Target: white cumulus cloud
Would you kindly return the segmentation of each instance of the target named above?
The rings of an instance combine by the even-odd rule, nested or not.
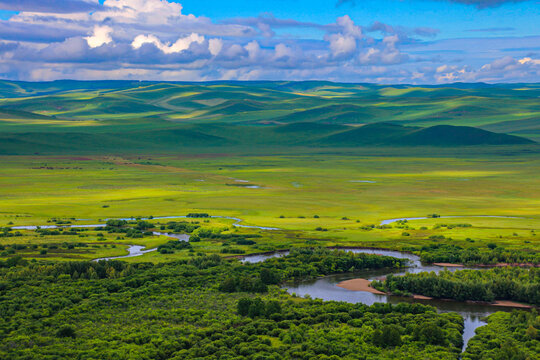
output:
[[[132,41],[131,46],[135,49],[139,49],[145,44],[153,44],[165,54],[179,53],[188,49],[192,43],[197,43],[202,44],[205,40],[204,36],[194,33],[193,33],[188,36],[183,38],[179,38],[175,43],[171,44],[167,43],[163,43],[154,35],[139,35]]]
[[[123,23],[162,24],[171,22],[183,17],[182,12],[183,8],[181,4],[164,0],[105,0],[103,4],[103,10],[94,12],[91,16],[98,21],[102,21],[108,18],[112,19],[114,22]]]
[[[214,39],[210,39],[208,43],[208,47],[211,54],[214,56],[218,55],[221,51],[223,47],[223,42],[222,40],[217,38],[212,38]]]
[[[105,25],[101,26],[95,25],[92,36],[85,37],[89,47],[92,48],[98,47],[104,44],[109,44],[112,40],[111,34],[114,30],[110,27]]]

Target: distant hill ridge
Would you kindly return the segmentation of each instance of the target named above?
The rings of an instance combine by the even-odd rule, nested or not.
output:
[[[304,122],[284,125],[260,126],[256,127],[243,125],[219,124],[186,125],[182,127],[144,131],[140,130],[130,132],[116,133],[49,132],[45,133],[34,132],[0,133],[0,154],[70,153],[105,153],[116,152],[129,153],[162,152],[166,153],[185,150],[206,149],[225,151],[237,148],[263,147],[272,148],[318,147],[323,148],[398,147],[424,146],[437,147],[455,147],[489,145],[519,145],[536,144],[531,140],[511,135],[496,133],[472,127],[462,126],[438,125],[426,128],[410,127],[389,123],[377,123],[354,127],[350,126]]]
[[[348,145],[353,146],[382,145],[389,146],[393,145],[414,146],[455,146],[532,144],[534,141],[520,137],[511,135],[496,133],[472,127],[464,126],[438,125],[426,128],[410,127],[389,123],[375,123],[362,126],[318,139],[316,143],[320,145]]]
[[[418,146],[453,147],[487,145],[526,145],[540,142],[540,84],[492,84],[398,85],[335,83],[324,81],[265,81],[165,82],[143,81],[84,81],[18,82],[0,80],[0,153],[30,154],[35,153],[69,151],[103,153],[111,152],[180,151],[227,150],[242,147],[248,152],[256,148],[281,148],[286,152],[288,147],[318,148],[393,147]]]

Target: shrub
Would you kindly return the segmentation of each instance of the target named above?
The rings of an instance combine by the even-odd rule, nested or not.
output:
[[[74,338],[76,337],[76,333],[74,329],[71,326],[65,325],[59,329],[57,330],[56,335],[58,337],[69,337]]]

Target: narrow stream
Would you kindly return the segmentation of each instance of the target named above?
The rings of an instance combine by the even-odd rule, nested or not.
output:
[[[91,224],[79,225],[75,224],[55,225],[36,225],[16,226],[10,227],[14,230],[34,230],[38,228],[44,229],[67,228],[91,228],[95,227],[106,226],[105,222],[98,224]],[[265,230],[280,230],[279,228],[269,227],[256,226],[239,224],[245,220],[236,217],[222,216],[209,216],[209,218],[218,218],[232,220],[236,221],[231,225],[238,227],[247,228],[251,228]],[[145,218],[143,217],[137,218],[133,217],[123,218],[105,219],[105,221],[112,220],[123,220],[127,221],[144,220],[176,219],[182,218],[193,219],[205,219],[203,218],[194,218],[186,216],[164,216],[160,217]]]
[[[382,220],[380,225],[387,225],[398,221],[402,221],[406,220],[409,221],[416,220],[435,219],[439,219],[462,218],[498,218],[519,219],[523,219],[523,217],[506,216],[486,215],[459,215],[454,216],[450,216],[428,217],[410,217],[398,218]]]
[[[54,225],[45,225],[39,226],[35,225],[17,226],[11,228],[15,230],[35,230],[38,228],[45,229],[68,228],[93,228],[106,226],[105,222],[98,224],[88,224],[80,225],[76,224]],[[145,249],[145,246],[130,244],[132,245],[127,245],[128,254],[126,255],[93,259],[92,261],[111,260],[140,256],[157,250],[156,248]],[[263,230],[279,230],[278,228],[255,226],[239,224],[244,220],[236,217],[220,216],[210,216],[210,218],[218,218],[234,220],[233,226],[245,228],[251,228]],[[132,217],[126,218],[118,218],[113,220],[124,220],[128,221],[139,220],[148,220],[171,219],[186,218],[195,219],[187,216],[161,216],[163,217],[141,218],[136,218]],[[189,241],[190,235],[186,234],[178,234],[163,232],[153,232],[153,235],[159,236],[164,235],[169,237],[178,239],[180,241]],[[105,219],[105,221],[112,220],[110,219]]]
[[[145,246],[135,245],[128,245],[128,255],[126,255],[111,257],[98,258],[91,260],[94,261],[111,260],[118,259],[134,257],[140,256],[150,252],[156,251],[157,247],[155,248],[145,249]],[[153,235],[158,236],[164,235],[165,236],[178,239],[180,241],[189,241],[190,235],[186,234],[179,234],[159,232],[153,232]]]

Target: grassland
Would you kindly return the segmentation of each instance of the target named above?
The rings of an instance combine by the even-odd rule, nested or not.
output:
[[[75,224],[97,224],[108,218],[182,215],[193,212],[242,218],[245,224],[279,228],[273,231],[233,228],[233,220],[211,219],[205,227],[240,233],[256,233],[262,236],[255,246],[240,246],[246,253],[305,245],[356,245],[404,249],[436,241],[468,247],[497,243],[509,249],[538,250],[540,226],[540,145],[534,142],[540,133],[539,84],[486,85],[477,83],[426,87],[316,82],[265,82],[163,83],[119,81],[84,82],[64,81],[33,83],[0,81],[0,226],[45,225],[50,218],[80,219]],[[32,231],[22,231],[22,236],[0,238],[0,246],[18,242],[39,246],[19,251],[25,257],[61,259],[87,259],[125,254],[128,243],[153,247],[167,242],[165,237],[122,239],[90,229],[83,237],[41,236]],[[460,218],[419,220],[403,225],[379,226],[383,219],[426,216],[433,213]],[[162,261],[190,255],[186,249],[173,255],[154,252],[132,260]],[[220,241],[202,241],[193,245],[193,252],[220,252]],[[65,248],[65,241],[84,242],[88,247]],[[42,242],[60,245],[42,255]],[[516,218],[481,218],[477,215],[512,216]],[[443,227],[439,224],[471,224],[467,227]]]
[[[355,245],[401,249],[433,242],[429,237],[434,235],[446,237],[438,243],[483,247],[492,242],[509,249],[540,250],[540,178],[538,174],[540,159],[534,153],[528,156],[521,154],[519,158],[489,154],[465,157],[433,156],[383,156],[318,154],[314,155],[228,156],[222,154],[201,156],[73,157],[2,157],[0,173],[0,226],[45,225],[50,217],[83,219],[75,224],[94,224],[109,218],[184,215],[191,212],[205,212],[212,215],[240,217],[244,224],[280,228],[274,231],[234,228],[232,220],[214,219],[201,225],[210,228],[228,228],[233,232],[258,234],[257,246],[241,247],[248,253],[303,245],[346,246]],[[105,240],[97,241],[96,232],[89,231],[89,239],[83,239],[90,247],[72,255],[48,253],[46,257],[65,258],[91,258],[124,254],[127,243],[154,247],[167,241],[167,237],[116,240],[114,236],[105,235]],[[448,219],[439,218],[411,221],[405,228],[395,223],[389,228],[376,228],[385,219],[425,216],[432,213],[461,217]],[[61,243],[59,238],[39,237],[27,230],[21,238],[3,238],[1,243]],[[173,255],[151,253],[130,260],[164,261],[189,255],[186,250]],[[221,243],[217,240],[194,243],[195,252],[219,253]],[[473,225],[469,227],[438,227],[437,224],[464,224]],[[478,215],[511,216],[517,218],[489,218],[469,217]],[[26,255],[40,257],[38,249]],[[69,241],[80,242],[81,238],[75,237]],[[166,220],[153,220],[162,224]]]

